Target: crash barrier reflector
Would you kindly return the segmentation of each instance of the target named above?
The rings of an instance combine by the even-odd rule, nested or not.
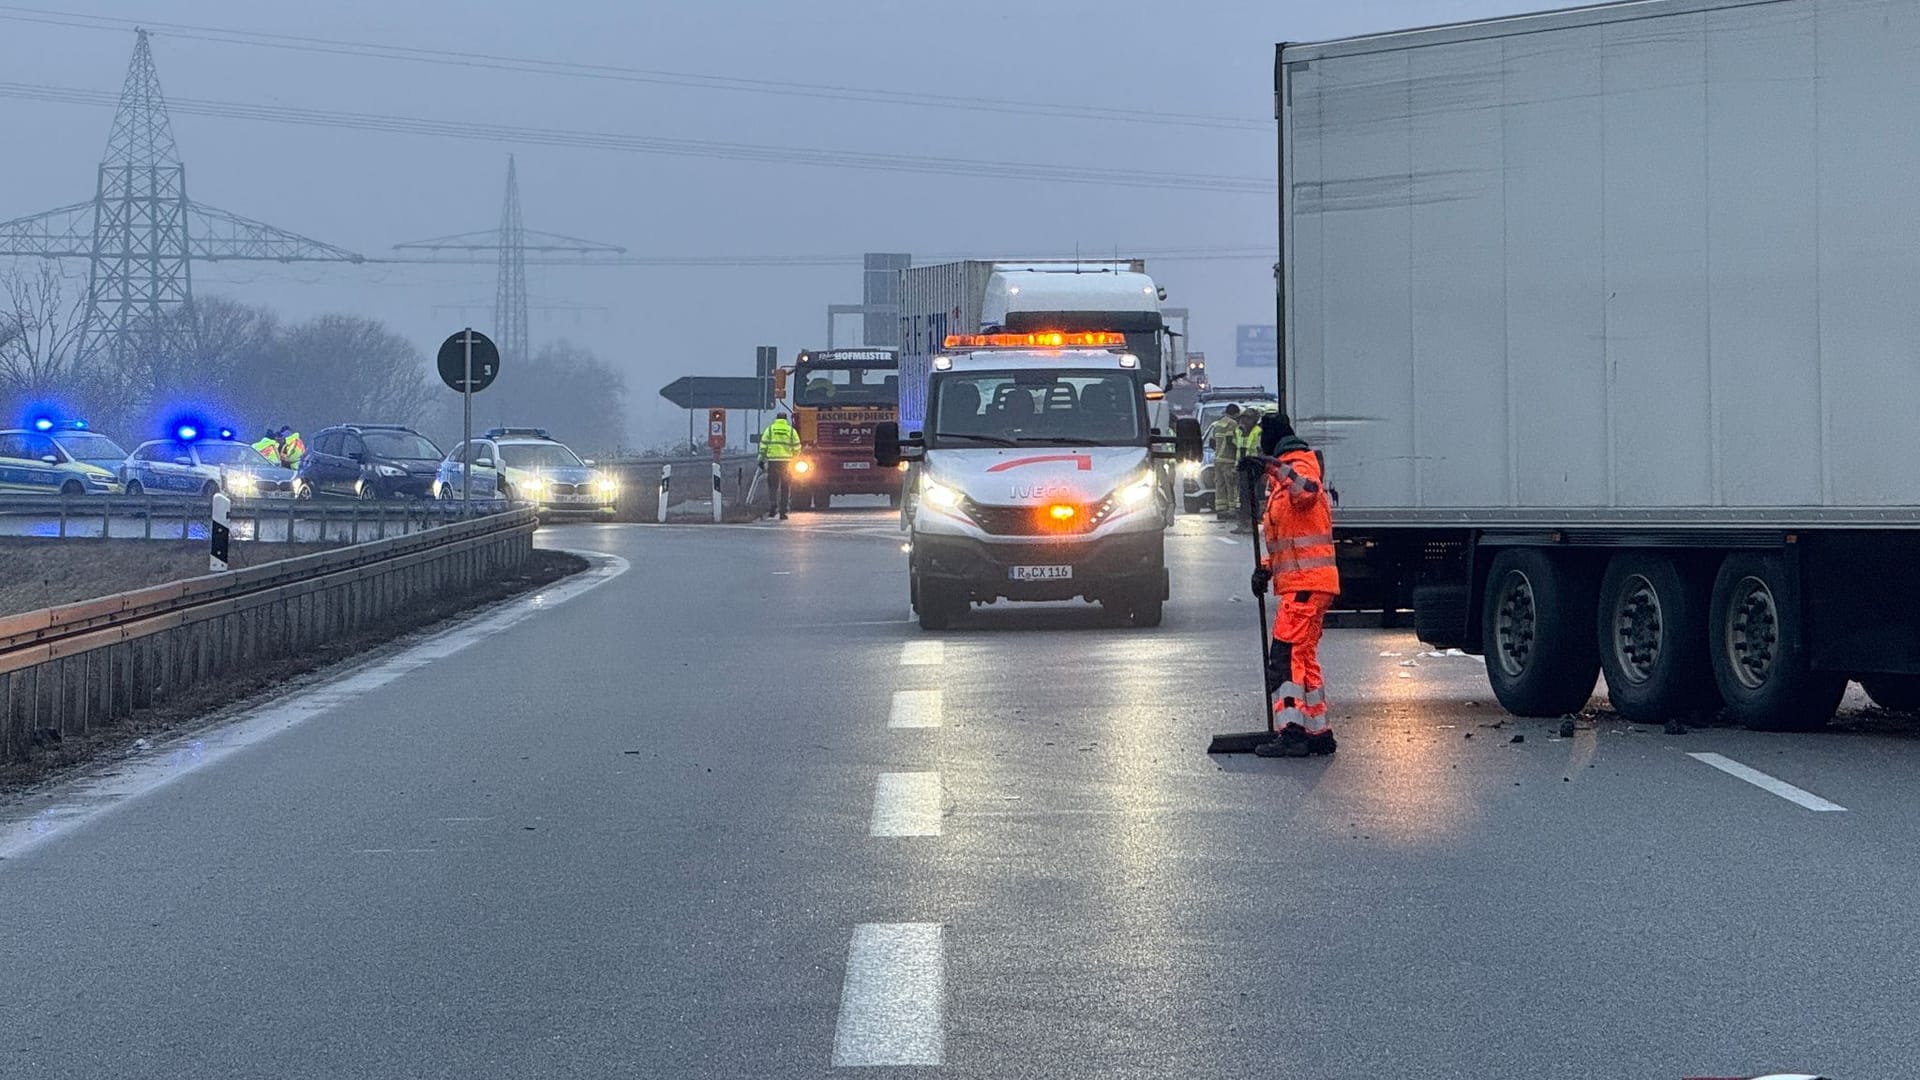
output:
[[[723,519],[722,504],[722,467],[720,461],[716,459],[712,464],[712,490],[711,501],[712,519],[715,524],[721,523]]]
[[[671,462],[661,465],[661,474],[658,487],[658,495],[656,511],[656,523],[665,523],[667,519],[672,470]]]
[[[426,531],[0,619],[0,763],[23,759],[36,740],[85,736],[195,686],[338,639],[428,601],[465,592],[525,564],[538,520],[533,509],[519,509],[440,526]]]

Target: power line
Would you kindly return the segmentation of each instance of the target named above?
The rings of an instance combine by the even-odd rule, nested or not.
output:
[[[1155,189],[1209,191],[1239,194],[1273,194],[1278,184],[1265,178],[1148,171],[1128,167],[1059,165],[737,143],[492,124],[214,100],[174,98],[168,103],[173,112],[218,118],[402,134],[659,155],[894,172],[997,178]],[[0,97],[63,104],[111,106],[118,102],[114,95],[98,91],[50,85],[0,82]]]
[[[577,78],[916,107],[1221,130],[1266,130],[1272,121],[1258,118],[1039,102],[737,77],[403,46],[74,13],[0,4],[0,19],[81,29],[123,30],[141,27],[173,37],[223,44]]]
[[[669,269],[834,268],[864,266],[864,256],[857,254],[786,255],[634,256],[589,259],[572,257],[528,258],[527,265],[552,267],[582,266]],[[1249,261],[1272,262],[1275,256],[1271,249],[1171,249],[1162,251],[1122,248],[1123,255],[1163,263]],[[367,264],[435,266],[472,266],[493,265],[493,258],[477,254],[460,254],[448,257],[368,257]],[[996,261],[1018,262],[1024,259],[1061,259],[1074,257],[1072,253],[1055,253],[1014,256],[994,255]],[[941,262],[983,257],[976,254],[926,255],[926,262]],[[1082,253],[1088,263],[1108,261]]]

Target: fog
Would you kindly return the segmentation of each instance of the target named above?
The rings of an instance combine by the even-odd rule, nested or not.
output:
[[[960,255],[1144,252],[1173,304],[1191,309],[1192,347],[1209,353],[1217,380],[1271,378],[1232,368],[1235,324],[1272,322],[1275,214],[1271,72],[1274,41],[1317,39],[1514,12],[1513,1],[1145,4],[1134,0],[912,4],[889,2],[518,3],[340,0],[320,6],[206,1],[38,8],[0,5],[0,220],[91,198],[113,103],[51,100],[47,87],[118,93],[139,23],[148,27],[192,198],[375,258],[396,258],[395,243],[497,226],[509,153],[516,155],[526,226],[625,247],[629,257],[618,267],[528,266],[533,347],[562,338],[591,349],[627,377],[628,441],[639,446],[683,434],[686,417],[655,392],[680,374],[751,374],[754,345],[823,346],[827,305],[860,300],[860,252],[909,251],[920,261]],[[452,329],[492,322],[493,265],[196,263],[194,291],[271,306],[290,319],[339,311],[378,318],[428,351]],[[289,121],[291,108],[473,125],[460,138],[425,135],[362,119],[341,127]],[[1155,188],[1019,175],[1027,165],[1180,175]],[[205,102],[265,107],[259,120],[220,114]],[[814,265],[752,265],[768,256],[807,257]],[[393,59],[361,46],[437,50]],[[860,154],[889,155],[888,169],[858,164]],[[543,71],[485,56],[551,62]],[[610,143],[544,131],[619,135]],[[930,174],[926,158],[959,159]]]

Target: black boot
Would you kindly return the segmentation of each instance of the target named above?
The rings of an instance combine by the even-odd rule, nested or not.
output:
[[[1270,758],[1277,757],[1306,757],[1310,752],[1308,732],[1300,725],[1290,721],[1281,728],[1274,739],[1255,747],[1254,752],[1257,756]]]

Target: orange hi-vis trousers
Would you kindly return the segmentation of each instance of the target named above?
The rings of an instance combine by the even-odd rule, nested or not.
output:
[[[1324,620],[1336,594],[1323,592],[1295,592],[1282,595],[1273,625],[1273,639],[1269,652],[1266,676],[1268,693],[1274,700],[1276,730],[1288,722],[1296,722],[1309,729],[1325,727],[1327,705],[1317,652],[1324,630]]]

